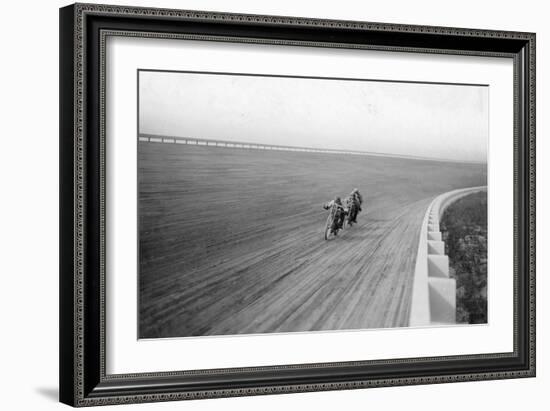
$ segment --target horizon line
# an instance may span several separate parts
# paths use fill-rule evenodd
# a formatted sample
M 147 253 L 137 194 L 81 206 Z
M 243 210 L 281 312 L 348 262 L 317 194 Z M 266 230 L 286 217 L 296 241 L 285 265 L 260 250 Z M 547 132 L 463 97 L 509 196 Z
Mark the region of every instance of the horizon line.
M 151 133 L 138 133 L 138 142 L 145 142 L 181 144 L 211 146 L 225 148 L 239 148 L 261 150 L 292 151 L 297 152 L 308 152 L 326 154 L 355 155 L 398 158 L 417 160 L 441 162 L 448 162 L 468 164 L 476 164 L 480 165 L 487 164 L 487 161 L 481 161 L 465 160 L 442 158 L 417 156 L 391 153 L 327 148 L 320 148 L 301 146 L 294 146 L 270 144 L 214 139 L 210 139 L 157 134 Z

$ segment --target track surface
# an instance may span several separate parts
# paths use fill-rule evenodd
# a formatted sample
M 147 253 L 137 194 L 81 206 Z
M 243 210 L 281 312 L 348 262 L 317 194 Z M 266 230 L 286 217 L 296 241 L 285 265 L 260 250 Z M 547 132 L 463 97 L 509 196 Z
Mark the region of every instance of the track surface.
M 392 327 L 407 326 L 419 228 L 427 207 L 434 196 L 453 189 L 486 184 L 486 166 L 393 158 L 223 148 L 139 142 L 140 299 L 140 338 L 148 338 Z M 336 195 L 345 196 L 356 185 L 367 201 L 357 224 L 329 242 L 323 240 L 323 228 L 327 214 L 321 206 Z

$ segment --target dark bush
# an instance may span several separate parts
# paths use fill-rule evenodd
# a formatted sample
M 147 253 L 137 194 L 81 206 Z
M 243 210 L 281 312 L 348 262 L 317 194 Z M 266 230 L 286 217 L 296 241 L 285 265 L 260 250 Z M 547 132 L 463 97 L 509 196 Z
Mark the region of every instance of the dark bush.
M 487 322 L 487 192 L 481 192 L 466 196 L 448 207 L 441 220 L 441 229 L 446 246 L 446 252 L 449 257 L 450 273 L 457 281 L 457 323 L 479 324 Z

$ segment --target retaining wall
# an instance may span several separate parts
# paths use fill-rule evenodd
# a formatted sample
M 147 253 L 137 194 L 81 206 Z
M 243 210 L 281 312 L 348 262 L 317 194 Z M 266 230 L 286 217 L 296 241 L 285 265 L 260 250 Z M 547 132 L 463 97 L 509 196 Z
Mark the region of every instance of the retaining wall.
M 326 149 L 320 148 L 266 144 L 225 140 L 205 139 L 192 137 L 168 136 L 139 133 L 138 142 L 161 143 L 191 145 L 246 149 L 303 152 L 352 155 L 385 157 L 409 159 L 422 160 L 451 162 L 456 163 L 464 163 L 464 162 L 451 159 L 439 159 L 426 157 L 402 155 L 397 154 L 351 150 Z
M 409 326 L 421 326 L 443 324 L 454 324 L 456 320 L 456 280 L 449 277 L 449 262 L 448 257 L 445 253 L 445 247 L 439 225 L 441 217 L 448 206 L 462 197 L 474 193 L 487 190 L 487 186 L 480 186 L 451 191 L 437 196 L 429 206 L 423 220 L 419 237 L 419 243 L 415 268 Z

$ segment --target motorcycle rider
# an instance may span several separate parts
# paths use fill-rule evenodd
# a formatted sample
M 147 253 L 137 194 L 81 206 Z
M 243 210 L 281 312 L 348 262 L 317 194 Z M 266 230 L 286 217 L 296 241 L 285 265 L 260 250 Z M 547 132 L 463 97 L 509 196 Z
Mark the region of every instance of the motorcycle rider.
M 363 198 L 361 194 L 357 188 L 354 188 L 350 194 L 349 197 L 352 203 L 355 207 L 351 207 L 352 211 L 351 210 L 352 214 L 350 217 L 351 222 L 356 223 L 357 223 L 357 217 L 358 213 L 362 210 L 361 206 L 363 202 Z
M 347 210 L 344 205 L 343 205 L 340 197 L 336 196 L 334 200 L 332 200 L 329 202 L 324 204 L 323 207 L 324 209 L 328 210 L 335 205 L 336 205 L 337 209 L 336 210 L 336 214 L 335 218 L 336 228 L 341 229 L 343 225 L 344 220 Z

